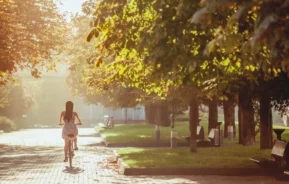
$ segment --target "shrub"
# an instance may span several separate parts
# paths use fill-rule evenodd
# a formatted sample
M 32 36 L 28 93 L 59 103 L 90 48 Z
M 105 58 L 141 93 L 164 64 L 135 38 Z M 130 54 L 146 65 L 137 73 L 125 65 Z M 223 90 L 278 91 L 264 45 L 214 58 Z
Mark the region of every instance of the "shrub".
M 185 121 L 189 121 L 189 114 L 182 114 L 180 115 L 176 115 L 175 117 L 175 121 L 181 121 L 181 122 Z
M 11 120 L 6 117 L 2 116 L 0 116 L 0 130 L 3 130 L 5 132 L 9 132 L 15 129 L 16 127 L 15 123 Z

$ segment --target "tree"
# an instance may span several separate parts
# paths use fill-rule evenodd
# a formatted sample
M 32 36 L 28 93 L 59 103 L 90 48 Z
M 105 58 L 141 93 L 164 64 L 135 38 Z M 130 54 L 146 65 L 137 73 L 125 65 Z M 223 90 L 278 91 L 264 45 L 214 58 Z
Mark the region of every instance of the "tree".
M 0 86 L 0 108 L 3 108 L 9 104 L 9 101 L 8 96 L 11 90 L 12 89 L 7 87 L 9 86 L 4 85 L 6 86 L 2 85 L 4 86 Z
M 7 99 L 6 105 L 1 107 L 0 110 L 0 114 L 7 117 L 15 119 L 16 118 L 22 117 L 22 115 L 24 115 L 26 111 L 30 109 L 30 108 L 33 104 L 33 98 L 28 94 L 25 92 L 25 88 L 21 82 L 16 86 L 12 83 L 7 84 L 4 88 L 7 89 L 9 89 L 9 91 L 6 95 L 8 96 L 4 97 Z
M 288 57 L 289 59 L 288 51 L 289 51 L 287 34 L 289 29 L 287 21 L 288 21 L 289 4 L 287 0 L 277 0 L 267 1 L 263 0 L 257 1 L 246 1 L 230 0 L 220 1 L 215 0 L 211 1 L 202 1 L 203 7 L 198 10 L 192 17 L 191 21 L 215 27 L 219 26 L 220 32 L 226 33 L 234 24 L 238 33 L 243 33 L 245 32 L 250 33 L 248 39 L 234 44 L 239 44 L 253 48 L 256 54 L 264 45 L 269 48 L 272 59 L 270 66 L 279 68 L 280 67 L 287 72 L 288 68 Z M 261 61 L 263 65 L 262 69 L 267 72 L 268 63 Z
M 56 64 L 50 61 L 56 55 L 57 47 L 64 43 L 65 23 L 63 17 L 59 13 L 56 5 L 53 0 L 8 0 L 6 1 L 0 1 L 0 28 L 1 32 L 0 39 L 0 50 L 1 54 L 0 59 L 1 64 L 0 69 L 0 85 L 2 85 L 13 79 L 13 73 L 18 70 L 27 69 L 31 71 L 31 75 L 35 77 L 40 77 L 40 73 L 39 68 L 46 66 L 48 70 L 53 69 Z
M 248 14 L 243 24 L 247 23 L 249 31 L 241 31 L 238 35 L 236 31 L 239 25 L 230 24 L 225 31 L 218 25 L 226 25 L 227 14 L 234 13 L 236 6 L 217 15 L 215 22 L 210 21 L 213 17 L 202 19 L 208 13 L 206 9 L 193 15 L 200 7 L 197 2 L 183 0 L 167 2 L 162 0 L 156 1 L 122 1 L 118 3 L 113 0 L 100 2 L 97 6 L 94 15 L 93 28 L 88 36 L 88 42 L 93 36 L 97 38 L 96 50 L 101 56 L 95 61 L 93 65 L 107 64 L 107 70 L 104 70 L 106 82 L 121 81 L 133 85 L 149 94 L 153 91 L 163 97 L 167 96 L 168 92 L 167 88 L 171 86 L 179 87 L 184 86 L 193 86 L 204 93 L 200 93 L 196 96 L 206 96 L 210 98 L 217 96 L 222 99 L 237 95 L 245 101 L 240 101 L 240 121 L 245 122 L 244 127 L 240 128 L 241 132 L 240 137 L 245 137 L 241 142 L 245 145 L 253 145 L 255 140 L 254 111 L 252 104 L 256 94 L 254 93 L 259 86 L 257 81 L 276 77 L 281 71 L 274 66 L 268 67 L 270 61 L 270 49 L 261 46 L 257 54 L 253 51 L 243 48 L 243 42 L 248 40 L 253 32 L 253 13 Z M 192 22 L 214 23 L 204 30 L 200 25 L 191 24 L 189 20 L 192 16 Z M 268 68 L 268 74 L 264 77 L 260 72 L 259 68 Z M 97 82 L 92 74 L 88 83 Z M 247 90 L 253 91 L 248 98 L 244 95 Z M 193 126 L 197 125 L 194 118 L 190 118 Z M 218 1 L 211 1 L 217 4 Z M 191 150 L 195 150 L 193 145 Z
M 72 29 L 70 37 L 70 43 L 65 49 L 69 57 L 70 71 L 67 82 L 71 90 L 75 96 L 79 96 L 84 98 L 85 102 L 89 104 L 100 104 L 106 107 L 119 108 L 124 108 L 135 107 L 139 102 L 136 100 L 139 99 L 141 95 L 141 91 L 131 86 L 130 87 L 126 86 L 124 82 L 111 83 L 110 81 L 106 82 L 105 77 L 113 72 L 106 74 L 103 66 L 95 66 L 95 60 L 100 59 L 98 52 L 94 52 L 93 44 L 94 46 L 97 41 L 93 41 L 89 43 L 85 43 L 84 39 L 89 31 L 88 25 L 90 20 L 88 15 L 79 15 L 74 17 L 71 25 Z M 83 8 L 84 10 L 90 12 L 89 8 L 86 8 L 88 5 L 91 6 L 91 4 L 85 5 L 84 3 Z
M 93 22 L 94 28 L 87 37 L 89 41 L 94 36 L 99 40 L 97 46 L 97 51 L 100 51 L 101 56 L 95 63 L 96 67 L 100 63 L 104 63 L 104 57 L 107 61 L 110 59 L 112 63 L 108 65 L 108 81 L 116 80 L 127 81 L 132 84 L 135 84 L 149 94 L 153 91 L 165 97 L 168 94 L 166 90 L 169 86 L 188 86 L 188 90 L 192 86 L 196 87 L 201 86 L 203 81 L 211 78 L 211 76 L 217 77 L 222 74 L 215 64 L 210 62 L 210 59 L 217 63 L 219 59 L 214 57 L 204 58 L 201 51 L 206 47 L 206 42 L 210 37 L 213 32 L 209 30 L 204 31 L 198 26 L 192 24 L 187 20 L 197 9 L 199 5 L 185 1 L 180 1 L 168 2 L 160 1 L 152 2 L 130 1 L 129 3 L 124 1 L 115 5 L 115 1 L 104 1 L 98 4 L 95 14 L 96 18 Z M 197 126 L 199 119 L 191 118 L 191 126 Z M 229 67 L 227 60 L 223 59 L 219 56 L 224 62 L 225 67 Z M 140 71 L 145 68 L 144 72 L 137 71 L 136 68 L 140 68 Z M 111 70 L 115 71 L 114 74 L 110 74 Z M 95 77 L 92 77 L 92 81 L 95 81 Z M 204 76 L 207 74 L 210 78 Z M 236 72 L 238 70 L 233 68 Z
M 261 90 L 255 89 L 260 92 L 258 96 L 260 103 L 260 113 L 261 121 L 260 125 L 261 137 L 260 148 L 272 148 L 272 121 L 270 115 L 271 102 L 280 110 L 284 109 L 284 104 L 287 104 L 288 99 L 285 94 L 271 92 L 268 87 L 268 83 L 275 82 L 275 89 L 282 89 L 284 93 L 285 86 L 283 84 L 284 80 L 279 77 L 283 75 L 281 72 L 288 72 L 288 38 L 283 36 L 288 35 L 288 26 L 287 21 L 289 4 L 287 0 L 275 1 L 238 1 L 234 0 L 218 1 L 214 0 L 212 1 L 202 1 L 203 6 L 191 17 L 192 22 L 215 28 L 218 32 L 215 37 L 207 46 L 211 51 L 213 47 L 234 48 L 241 48 L 242 54 L 248 51 L 252 53 L 251 56 L 256 61 L 248 60 L 251 63 L 255 63 L 258 68 L 259 74 L 257 74 L 255 80 Z M 232 41 L 231 37 L 237 34 L 246 34 L 243 40 L 236 41 Z M 264 48 L 266 48 L 264 55 L 258 55 L 260 51 L 264 52 Z M 242 120 L 242 125 L 246 126 L 246 120 Z

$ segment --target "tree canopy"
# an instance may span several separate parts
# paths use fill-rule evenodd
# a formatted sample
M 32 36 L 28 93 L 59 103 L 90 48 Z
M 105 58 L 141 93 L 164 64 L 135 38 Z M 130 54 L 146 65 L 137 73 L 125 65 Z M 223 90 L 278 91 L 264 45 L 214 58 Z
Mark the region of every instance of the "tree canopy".
M 8 80 L 12 80 L 14 72 L 18 70 L 27 69 L 31 71 L 31 75 L 35 77 L 39 77 L 40 73 L 39 69 L 44 66 L 49 70 L 54 68 L 55 63 L 51 62 L 52 58 L 55 58 L 59 47 L 64 41 L 64 37 L 66 26 L 63 16 L 59 13 L 55 3 L 53 0 L 0 0 L 0 53 L 1 51 L 0 60 L 0 85 L 5 84 Z

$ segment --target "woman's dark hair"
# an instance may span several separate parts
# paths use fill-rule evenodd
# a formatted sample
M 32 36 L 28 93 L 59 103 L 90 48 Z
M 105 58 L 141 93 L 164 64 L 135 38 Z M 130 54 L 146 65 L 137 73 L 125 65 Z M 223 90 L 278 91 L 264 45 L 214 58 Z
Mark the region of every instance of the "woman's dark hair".
M 73 102 L 69 101 L 67 101 L 66 104 L 66 108 L 65 113 L 64 120 L 70 121 L 71 117 L 72 119 L 73 107 Z

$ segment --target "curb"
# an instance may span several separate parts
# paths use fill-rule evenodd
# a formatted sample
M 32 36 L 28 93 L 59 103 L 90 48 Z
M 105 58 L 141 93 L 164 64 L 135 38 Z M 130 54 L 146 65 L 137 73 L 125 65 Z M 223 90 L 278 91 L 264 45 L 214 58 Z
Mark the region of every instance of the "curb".
M 117 152 L 117 150 L 113 150 L 113 160 L 116 162 L 118 162 L 118 160 L 120 157 L 120 156 Z
M 276 174 L 284 173 L 285 174 L 289 174 L 288 170 L 286 173 L 281 169 L 274 169 L 254 168 L 132 168 L 127 165 L 120 156 L 117 152 L 117 150 L 113 150 L 113 157 L 114 161 L 116 161 L 119 168 L 120 173 L 127 176 L 149 175 L 209 175 L 230 176 L 276 176 Z
M 99 130 L 95 128 L 96 135 L 100 137 L 101 137 L 102 134 L 101 134 Z
M 101 134 L 99 130 L 95 129 L 96 133 L 97 131 L 98 137 L 99 135 L 102 139 L 102 143 L 107 147 L 110 147 L 105 135 Z
M 107 141 L 106 136 L 105 136 L 102 134 L 100 134 L 101 139 L 102 137 L 102 142 L 104 143 L 106 147 L 109 147 L 109 143 Z
M 133 169 L 131 168 L 124 162 L 122 158 L 118 158 L 117 163 L 118 167 L 119 165 L 119 170 L 121 174 L 128 175 L 130 175 L 126 172 L 130 169 Z
M 113 150 L 113 159 L 116 163 L 117 161 L 117 164 L 119 168 L 119 172 L 122 174 L 126 175 L 127 169 L 131 169 L 130 168 L 123 160 L 117 152 L 117 150 Z
M 128 176 L 141 175 L 210 175 L 229 176 L 272 176 L 279 172 L 275 171 L 277 170 L 270 169 L 266 170 L 259 168 L 131 168 L 127 167 L 129 168 L 121 168 L 124 169 L 123 174 Z M 122 160 L 121 158 L 118 160 Z
M 144 143 L 111 143 L 106 141 L 106 146 L 109 147 L 117 147 L 115 148 L 122 147 L 127 147 L 144 148 L 154 148 L 152 147 L 159 148 L 167 148 L 171 147 L 170 143 L 160 143 L 156 142 Z M 185 143 L 183 144 L 177 144 L 179 145 L 175 148 L 180 147 L 187 147 L 190 145 Z

